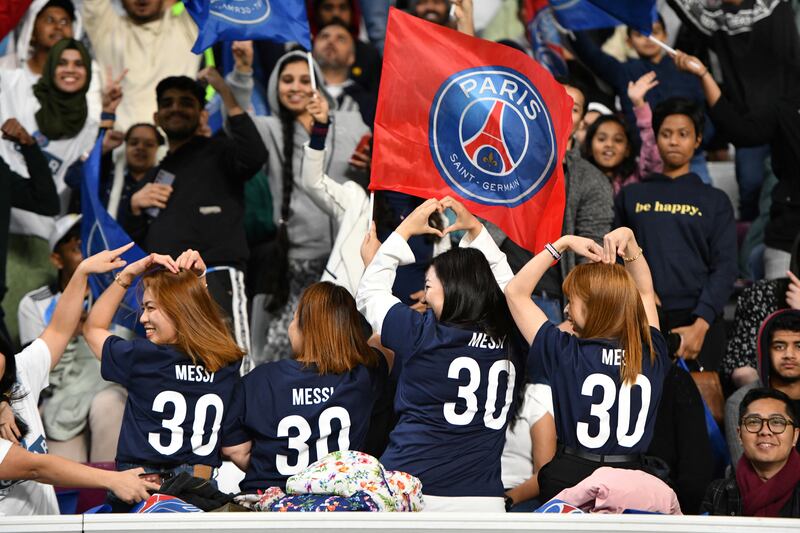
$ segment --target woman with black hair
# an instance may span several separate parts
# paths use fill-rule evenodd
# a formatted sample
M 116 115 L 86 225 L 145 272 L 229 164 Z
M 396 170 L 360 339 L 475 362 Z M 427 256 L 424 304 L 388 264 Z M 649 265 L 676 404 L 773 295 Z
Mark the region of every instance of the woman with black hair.
M 501 291 L 513 275 L 507 261 L 482 224 L 457 201 L 447 197 L 441 200 L 429 199 L 411 213 L 380 246 L 373 226 L 362 247 L 362 256 L 367 266 L 356 297 L 359 309 L 366 317 L 386 348 L 394 351 L 395 370 L 398 380 L 395 407 L 399 420 L 389 437 L 389 445 L 380 460 L 387 469 L 406 471 L 419 478 L 424 486 L 426 511 L 504 511 L 500 460 L 517 384 L 523 380 L 524 370 L 521 360 L 521 341 Z M 397 266 L 415 260 L 407 241 L 413 235 L 432 234 L 441 236 L 460 229 L 468 231 L 457 248 L 436 256 L 426 274 L 425 299 L 429 309 L 422 315 L 401 302 L 390 293 Z M 455 223 L 441 231 L 429 226 L 429 215 L 451 208 L 458 215 Z
M 268 309 L 270 316 L 267 343 L 262 354 L 252 354 L 257 362 L 288 358 L 293 353 L 286 333 L 302 289 L 321 279 L 334 236 L 331 219 L 316 206 L 299 184 L 304 145 L 318 129 L 327 129 L 325 173 L 341 184 L 356 175 L 352 157 L 361 138 L 369 132 L 358 113 L 332 112 L 328 124 L 317 123 L 306 108 L 314 95 L 306 52 L 292 51 L 281 57 L 270 76 L 267 89 L 267 100 L 273 116 L 253 118 L 270 156 L 264 170 L 268 178 L 273 201 L 273 219 L 277 229 L 276 246 L 270 258 L 273 293 Z M 243 108 L 248 108 L 253 87 L 252 72 L 252 44 L 247 41 L 234 44 L 235 67 L 227 80 L 237 100 Z M 314 73 L 319 93 L 329 101 L 321 72 L 315 64 Z

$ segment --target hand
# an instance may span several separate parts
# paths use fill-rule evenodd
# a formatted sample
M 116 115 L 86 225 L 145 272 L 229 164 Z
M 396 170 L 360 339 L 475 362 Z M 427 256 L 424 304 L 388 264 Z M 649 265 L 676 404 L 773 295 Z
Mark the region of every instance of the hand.
M 786 302 L 791 309 L 800 310 L 800 279 L 790 271 L 787 271 L 787 276 L 790 280 L 787 292 L 786 293 Z
M 678 69 L 695 75 L 702 78 L 708 71 L 708 70 L 699 59 L 695 57 L 680 51 L 677 51 L 676 55 L 672 58 L 675 64 Z
M 360 254 L 365 267 L 366 267 L 371 263 L 381 244 L 377 237 L 375 221 L 370 224 L 370 228 L 363 241 L 360 250 Z
M 124 270 L 119 275 L 124 278 L 123 281 L 129 284 L 137 277 L 143 274 L 155 265 L 160 265 L 172 273 L 178 274 L 179 270 L 176 263 L 170 256 L 152 253 L 143 258 L 126 266 Z
M 319 124 L 327 124 L 329 119 L 329 105 L 327 99 L 317 91 L 312 92 L 312 97 L 306 108 L 307 112 L 311 115 L 315 122 Z
M 437 199 L 432 198 L 427 200 L 419 206 L 401 222 L 395 230 L 402 237 L 406 240 L 415 235 L 433 234 L 439 237 L 445 236 L 441 231 L 429 225 L 429 218 L 432 213 L 436 211 L 442 212 L 443 208 Z
M 141 215 L 142 210 L 149 207 L 166 208 L 168 201 L 173 189 L 171 185 L 152 183 L 148 183 L 138 191 L 131 196 L 131 210 L 133 215 L 137 216 Z
M 236 41 L 232 43 L 231 49 L 235 62 L 235 70 L 245 73 L 252 72 L 253 56 L 253 46 L 252 41 Z
M 643 75 L 635 82 L 628 82 L 627 94 L 632 103 L 635 108 L 641 107 L 645 102 L 644 98 L 648 91 L 659 84 L 659 82 L 656 78 L 656 73 L 652 71 Z
M 0 129 L 3 139 L 22 145 L 31 145 L 35 144 L 35 140 L 19 122 L 14 118 L 10 118 L 5 121 Z
M 206 67 L 198 73 L 197 78 L 199 80 L 204 81 L 220 94 L 229 91 L 229 89 L 223 78 L 217 69 L 213 67 Z
M 105 133 L 102 144 L 102 154 L 106 154 L 112 151 L 118 147 L 123 143 L 124 139 L 124 133 L 120 131 L 116 130 L 110 130 Z
M 156 492 L 160 489 L 160 485 L 140 478 L 139 475 L 144 473 L 144 468 L 139 468 L 118 472 L 108 472 L 110 479 L 108 483 L 108 489 L 112 491 L 118 498 L 128 503 L 136 503 L 148 499 L 150 495 L 148 491 Z
M 13 410 L 8 401 L 0 401 L 0 437 L 9 441 L 15 444 L 19 444 L 19 441 L 23 436 L 17 426 Z
M 450 208 L 456 215 L 456 221 L 442 231 L 446 235 L 452 232 L 460 230 L 464 230 L 468 231 L 472 239 L 478 236 L 483 227 L 483 225 L 464 205 L 450 196 L 446 196 L 440 202 L 444 210 Z
M 704 319 L 698 317 L 693 324 L 672 329 L 671 332 L 680 335 L 681 339 L 680 345 L 676 353 L 676 355 L 687 360 L 692 360 L 696 359 L 703 345 L 706 334 L 710 326 Z
M 77 266 L 77 271 L 87 275 L 105 273 L 125 266 L 127 262 L 121 258 L 122 254 L 132 248 L 135 243 L 131 242 L 113 250 L 104 250 L 85 259 Z
M 371 164 L 371 149 L 369 144 L 366 144 L 363 149 L 363 151 L 354 151 L 349 161 L 349 164 L 358 169 L 365 171 L 369 171 Z
M 473 0 L 452 0 L 452 10 L 453 18 L 455 21 L 457 30 L 468 35 L 474 36 L 475 31 L 474 29 Z
M 566 245 L 567 249 L 571 250 L 577 254 L 588 259 L 593 262 L 602 262 L 604 252 L 603 248 L 591 239 L 578 236 L 566 236 L 561 238 L 566 240 Z
M 108 113 L 115 113 L 116 110 L 123 97 L 123 93 L 121 83 L 128 72 L 128 68 L 123 70 L 119 77 L 115 78 L 113 76 L 111 67 L 107 67 L 106 72 L 106 81 L 107 83 L 103 90 L 102 97 L 102 111 Z
M 420 313 L 424 313 L 427 309 L 427 305 L 425 299 L 425 290 L 419 290 L 409 295 L 410 298 L 416 302 L 410 306 L 410 308 Z
M 606 234 L 603 238 L 603 247 L 602 262 L 609 264 L 616 263 L 617 256 L 622 257 L 635 255 L 640 252 L 632 230 L 626 227 L 620 227 Z
M 187 249 L 174 261 L 179 270 L 190 270 L 198 276 L 203 276 L 206 272 L 207 268 L 199 252 L 191 249 Z

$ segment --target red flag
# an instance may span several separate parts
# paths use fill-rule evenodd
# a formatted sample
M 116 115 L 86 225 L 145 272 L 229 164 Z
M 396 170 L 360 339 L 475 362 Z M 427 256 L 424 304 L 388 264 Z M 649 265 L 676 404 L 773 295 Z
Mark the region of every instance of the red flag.
M 526 55 L 511 48 L 454 31 L 392 9 L 387 30 L 385 53 L 375 127 L 375 147 L 370 188 L 393 190 L 424 198 L 451 195 L 461 200 L 470 211 L 498 225 L 513 241 L 534 252 L 560 236 L 565 199 L 562 164 L 571 124 L 571 99 L 551 75 Z

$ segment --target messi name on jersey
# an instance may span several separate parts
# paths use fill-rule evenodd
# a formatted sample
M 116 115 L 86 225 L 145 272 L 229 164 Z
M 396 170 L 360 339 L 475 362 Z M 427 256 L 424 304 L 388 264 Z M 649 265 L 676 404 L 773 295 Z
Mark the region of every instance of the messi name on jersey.
M 213 383 L 215 374 L 214 372 L 209 372 L 201 365 L 175 364 L 175 379 L 183 381 L 196 382 Z
M 533 84 L 521 73 L 508 67 L 487 66 L 467 69 L 451 75 L 441 86 L 433 100 L 429 116 L 429 139 L 432 158 L 443 179 L 460 195 L 485 205 L 501 205 L 513 207 L 527 201 L 546 184 L 556 163 L 557 150 L 553 122 L 541 96 Z
M 313 388 L 292 388 L 292 405 L 313 405 L 327 402 L 333 394 L 334 390 L 334 387 L 317 387 Z

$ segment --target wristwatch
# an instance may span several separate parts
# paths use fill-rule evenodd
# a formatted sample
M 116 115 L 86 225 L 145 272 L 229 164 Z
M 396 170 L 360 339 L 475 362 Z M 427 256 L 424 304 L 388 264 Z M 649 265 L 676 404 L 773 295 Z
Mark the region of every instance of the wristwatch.
M 506 495 L 504 497 L 505 504 L 505 508 L 506 512 L 510 512 L 514 504 L 514 500 L 510 496 Z

